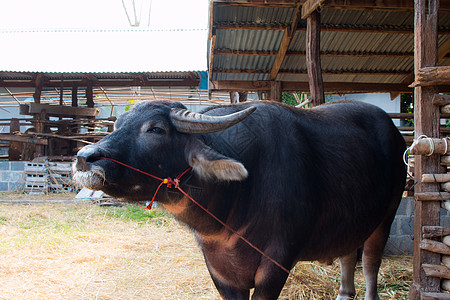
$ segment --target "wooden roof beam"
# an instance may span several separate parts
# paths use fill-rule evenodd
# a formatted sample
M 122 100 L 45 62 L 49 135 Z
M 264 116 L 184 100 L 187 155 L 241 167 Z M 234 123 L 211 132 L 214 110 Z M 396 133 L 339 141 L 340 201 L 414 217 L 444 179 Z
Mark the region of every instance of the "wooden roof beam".
M 366 83 L 324 82 L 324 90 L 328 93 L 337 93 L 341 94 L 346 93 L 363 93 L 365 92 L 370 93 L 396 91 L 402 93 L 405 92 L 411 92 L 411 89 L 405 84 L 379 83 Z M 211 81 L 211 91 L 269 91 L 271 87 L 271 81 Z M 290 81 L 284 82 L 281 82 L 281 90 L 287 92 L 309 92 L 309 82 Z
M 410 73 L 408 71 L 404 71 L 374 70 L 360 70 L 348 71 L 344 70 L 342 71 L 338 70 L 334 71 L 330 70 L 323 70 L 321 74 L 330 75 L 406 75 Z M 271 71 L 265 70 L 218 70 L 214 70 L 215 73 L 238 74 L 266 74 Z M 281 74 L 292 75 L 307 74 L 307 70 L 298 70 L 294 71 L 280 70 L 277 74 Z M 410 84 L 411 82 L 407 83 Z
M 323 4 L 323 8 L 337 9 L 356 10 L 368 10 L 391 11 L 403 11 L 414 12 L 414 1 L 406 0 L 379 0 L 375 1 L 371 0 L 328 0 Z M 441 1 L 440 6 L 440 12 L 446 12 L 450 11 L 450 1 Z
M 301 8 L 300 4 L 298 4 L 290 27 L 286 29 L 277 54 L 271 70 L 270 75 L 271 80 L 276 80 L 276 78 L 283 62 L 288 48 L 299 21 L 300 20 Z

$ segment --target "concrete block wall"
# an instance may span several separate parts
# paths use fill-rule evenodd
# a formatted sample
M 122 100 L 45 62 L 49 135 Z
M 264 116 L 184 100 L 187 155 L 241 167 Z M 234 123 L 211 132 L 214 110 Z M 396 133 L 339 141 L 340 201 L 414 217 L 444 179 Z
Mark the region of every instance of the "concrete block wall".
M 399 207 L 395 218 L 391 228 L 390 236 L 386 245 L 385 250 L 385 254 L 392 255 L 408 254 L 412 254 L 413 250 L 414 226 L 414 197 L 404 197 L 401 202 Z
M 392 255 L 397 255 L 406 254 L 413 255 L 414 223 L 414 197 L 407 197 L 403 198 L 397 211 L 396 217 L 392 225 L 389 239 L 385 249 L 385 254 Z M 440 212 L 441 219 L 440 226 L 450 226 L 450 212 L 442 208 Z
M 0 161 L 0 191 L 6 191 L 23 190 L 25 181 L 24 172 L 26 162 L 22 161 Z

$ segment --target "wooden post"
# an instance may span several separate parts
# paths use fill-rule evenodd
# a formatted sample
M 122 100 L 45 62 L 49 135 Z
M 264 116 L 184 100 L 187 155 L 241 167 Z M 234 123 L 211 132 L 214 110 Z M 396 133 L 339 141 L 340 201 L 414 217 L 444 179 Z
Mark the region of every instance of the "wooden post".
M 42 90 L 43 80 L 42 73 L 38 73 L 35 80 L 35 93 L 33 94 L 34 102 L 39 104 L 40 102 Z M 34 114 L 33 118 L 34 118 L 36 132 L 43 132 L 43 123 L 40 121 L 42 120 L 40 114 Z M 44 152 L 44 146 L 39 144 L 37 144 L 35 150 L 34 157 L 42 156 Z
M 316 10 L 309 15 L 307 19 L 306 42 L 306 61 L 310 92 L 311 93 L 312 105 L 315 106 L 325 103 L 323 83 L 321 67 L 320 52 L 320 13 Z
M 239 94 L 239 101 L 240 103 L 245 102 L 247 101 L 248 93 L 246 92 L 241 92 L 237 93 Z
M 271 81 L 271 84 L 270 99 L 273 101 L 281 102 L 282 101 L 281 82 L 279 81 Z
M 34 115 L 35 121 L 36 119 L 35 127 L 35 131 L 38 133 L 43 133 L 45 132 L 44 127 L 45 127 L 43 122 L 41 121 L 45 121 L 49 119 L 45 110 L 42 110 L 41 112 Z M 46 155 L 45 154 L 45 146 L 42 144 L 36 144 L 35 152 L 34 154 L 34 158 L 38 157 Z
M 89 84 L 86 88 L 86 92 L 87 106 L 91 108 L 95 107 L 94 106 L 93 95 L 93 88 L 92 84 Z
M 410 299 L 420 299 L 425 292 L 440 292 L 440 278 L 426 276 L 423 268 L 423 264 L 440 264 L 440 255 L 421 249 L 420 244 L 423 238 L 422 234 L 423 226 L 436 226 L 440 224 L 440 203 L 437 201 L 420 201 L 416 199 L 415 204 L 414 233 L 414 258 L 413 262 L 414 266 L 413 275 L 414 282 L 410 289 Z M 439 0 L 415 0 L 415 74 L 417 79 L 419 69 L 424 67 L 435 66 L 437 62 L 437 33 Z M 420 87 L 415 87 L 414 119 L 415 121 L 415 136 L 416 140 L 420 135 L 425 135 L 431 138 L 439 138 L 439 107 L 432 104 L 433 97 L 437 92 L 437 88 L 432 86 L 428 87 Z M 436 153 L 430 156 L 418 155 L 415 156 L 415 177 L 419 179 L 425 174 L 435 174 L 440 172 L 440 157 Z M 425 183 L 419 180 L 418 184 L 415 187 L 415 193 L 439 192 L 439 184 L 433 183 Z M 426 3 L 429 2 L 428 13 L 426 15 Z
M 61 73 L 60 90 L 60 97 L 59 104 L 62 105 L 64 104 L 64 73 Z
M 20 160 L 20 156 L 22 152 L 23 148 L 23 143 L 12 141 L 9 142 L 8 157 L 9 161 L 16 161 Z M 18 132 L 20 133 L 20 124 L 19 119 L 15 118 L 12 118 L 10 124 L 10 135 L 12 135 Z
M 35 80 L 35 91 L 33 95 L 34 101 L 36 103 L 40 103 L 41 94 L 42 90 L 42 82 L 43 78 L 42 77 L 42 73 L 38 73 Z
M 75 83 L 72 88 L 72 107 L 78 107 L 78 85 Z

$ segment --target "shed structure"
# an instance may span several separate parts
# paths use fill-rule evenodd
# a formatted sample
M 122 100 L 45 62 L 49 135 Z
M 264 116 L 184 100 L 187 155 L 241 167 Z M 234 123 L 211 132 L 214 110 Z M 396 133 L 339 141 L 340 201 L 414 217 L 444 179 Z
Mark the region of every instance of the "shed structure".
M 113 111 L 115 107 L 131 105 L 133 101 L 143 100 L 170 99 L 185 100 L 202 98 L 207 100 L 207 45 L 207 30 L 170 30 L 122 29 L 100 30 L 78 29 L 62 29 L 60 30 L 0 30 L 0 39 L 5 46 L 0 51 L 0 108 L 4 110 L 9 106 L 20 106 L 20 113 L 24 118 L 2 119 L 0 125 L 11 129 L 0 135 L 0 141 L 9 141 L 8 156 L 10 160 L 29 160 L 39 156 L 73 156 L 81 146 L 99 140 L 112 129 L 115 118 Z M 45 46 L 36 47 L 30 56 L 29 47 L 48 40 L 57 41 L 68 46 L 62 51 L 56 51 Z M 112 110 L 109 116 L 100 118 L 100 110 L 107 105 Z M 191 46 L 183 51 L 186 57 L 179 55 L 179 48 L 191 43 Z M 25 127 L 33 127 L 25 132 L 19 130 Z M 206 83 L 204 87 L 200 86 L 201 81 Z
M 449 95 L 442 95 L 450 91 L 450 11 L 450 2 L 446 0 L 384 1 L 356 0 L 308 0 L 304 1 L 274 0 L 212 0 L 210 8 L 210 51 L 209 72 L 212 91 L 256 91 L 267 94 L 267 98 L 280 101 L 283 92 L 310 92 L 313 105 L 324 103 L 324 92 L 340 93 L 390 92 L 393 99 L 401 93 L 414 93 L 415 102 L 414 129 L 415 177 L 419 180 L 415 186 L 414 265 L 414 283 L 410 290 L 410 299 L 450 299 L 450 294 L 441 292 L 450 289 L 450 243 L 444 236 L 450 233 L 450 228 L 440 227 L 440 206 L 450 200 L 448 183 L 450 177 L 441 173 L 447 173 L 448 145 L 447 132 L 442 131 L 440 119 L 448 118 L 446 105 L 450 103 Z
M 442 293 L 441 287 L 446 287 L 445 278 L 450 279 L 450 266 L 441 256 L 450 254 L 445 238 L 450 229 L 440 226 L 439 213 L 441 204 L 450 199 L 445 183 L 450 181 L 447 173 L 448 141 L 440 126 L 440 119 L 449 117 L 446 105 L 450 103 L 449 97 L 442 94 L 450 92 L 449 70 L 450 60 L 450 0 L 383 1 L 363 0 L 211 0 L 210 5 L 210 18 L 209 39 L 209 51 L 208 55 L 209 91 L 211 96 L 220 91 L 233 92 L 257 91 L 264 98 L 280 100 L 282 92 L 309 92 L 314 105 L 324 103 L 324 93 L 340 93 L 390 92 L 393 98 L 400 93 L 415 93 L 415 176 L 418 180 L 415 189 L 415 227 L 414 282 L 410 294 L 411 299 L 449 299 L 448 294 Z M 45 124 L 50 111 L 58 108 L 42 107 L 41 94 L 48 88 L 59 89 L 60 97 L 60 123 L 64 123 L 62 110 L 76 123 L 81 116 L 90 121 L 96 115 L 94 92 L 101 93 L 108 86 L 185 86 L 198 85 L 200 75 L 194 69 L 177 72 L 173 70 L 148 70 L 148 65 L 141 70 L 122 70 L 99 73 L 92 69 L 78 70 L 69 73 L 59 70 L 16 70 L 7 68 L 0 71 L 0 88 L 27 87 L 34 89 L 33 101 L 24 106 L 24 112 L 33 115 L 36 133 L 35 142 L 36 148 L 45 145 Z M 80 88 L 85 92 L 86 109 L 74 109 Z M 64 94 L 68 88 L 74 100 L 70 107 L 64 104 Z M 175 47 L 179 56 L 185 55 L 188 47 Z M 93 52 L 80 55 L 88 58 Z M 133 54 L 122 54 L 129 58 Z M 194 40 L 189 47 L 197 44 Z M 128 36 L 134 32 L 124 32 Z M 421 149 L 424 140 L 426 145 Z

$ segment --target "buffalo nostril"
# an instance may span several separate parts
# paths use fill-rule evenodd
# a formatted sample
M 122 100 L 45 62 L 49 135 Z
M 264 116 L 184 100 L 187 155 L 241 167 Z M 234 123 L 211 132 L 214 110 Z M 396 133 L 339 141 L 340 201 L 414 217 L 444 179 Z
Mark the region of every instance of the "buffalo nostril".
M 77 154 L 76 169 L 80 171 L 88 171 L 92 168 L 91 167 L 89 163 L 93 161 L 97 158 L 101 156 L 101 152 L 99 148 L 98 147 L 89 145 L 82 148 Z
M 77 155 L 76 165 L 76 169 L 80 171 L 89 171 L 90 169 L 90 167 L 87 162 L 86 157 L 78 156 Z

